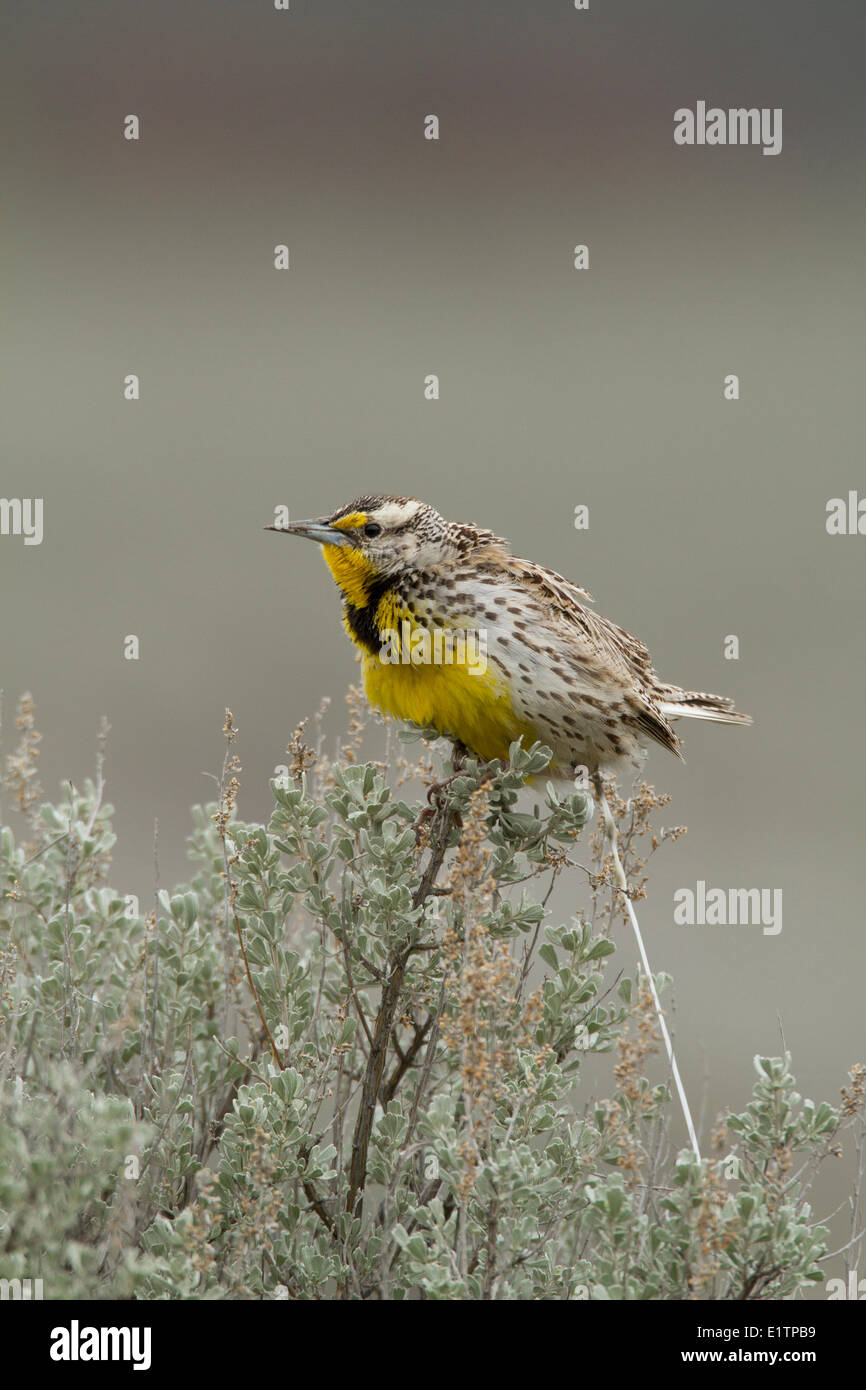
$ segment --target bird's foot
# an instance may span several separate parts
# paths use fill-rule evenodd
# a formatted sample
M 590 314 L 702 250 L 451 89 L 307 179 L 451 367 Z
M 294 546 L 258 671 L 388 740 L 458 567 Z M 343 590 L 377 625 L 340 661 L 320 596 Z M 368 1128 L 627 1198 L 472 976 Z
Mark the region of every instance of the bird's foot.
M 446 778 L 431 785 L 427 792 L 428 805 L 422 809 L 415 823 L 415 832 L 416 844 L 422 844 L 424 837 L 424 830 L 436 817 L 441 812 L 443 805 L 443 796 L 447 789 L 461 774 L 459 770 Z M 455 825 L 460 829 L 463 823 L 460 812 L 456 810 L 452 812 Z

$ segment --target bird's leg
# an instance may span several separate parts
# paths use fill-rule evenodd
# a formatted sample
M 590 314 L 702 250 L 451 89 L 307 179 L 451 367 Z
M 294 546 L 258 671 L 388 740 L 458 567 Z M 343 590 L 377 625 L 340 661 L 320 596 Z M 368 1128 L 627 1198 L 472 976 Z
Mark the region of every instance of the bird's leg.
M 468 749 L 460 741 L 455 741 L 452 747 L 452 766 L 454 770 L 450 776 L 434 784 L 427 790 L 427 801 L 433 805 L 441 804 L 442 793 L 461 775 L 462 769 L 468 755 Z
M 452 765 L 455 770 L 450 776 L 432 784 L 427 791 L 428 806 L 422 809 L 415 823 L 416 843 L 421 843 L 423 827 L 431 821 L 441 809 L 443 794 L 461 773 L 462 767 L 468 755 L 468 749 L 460 741 L 454 741 L 452 748 Z M 462 819 L 459 812 L 454 811 L 454 822 L 458 827 L 462 827 Z

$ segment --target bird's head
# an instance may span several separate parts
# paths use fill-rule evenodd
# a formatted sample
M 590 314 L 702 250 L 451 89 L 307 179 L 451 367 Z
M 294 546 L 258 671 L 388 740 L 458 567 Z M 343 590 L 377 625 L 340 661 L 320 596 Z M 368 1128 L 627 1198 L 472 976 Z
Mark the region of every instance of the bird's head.
M 490 532 L 446 522 L 434 508 L 416 499 L 398 496 L 369 495 L 361 497 L 325 518 L 265 528 L 315 541 L 322 546 L 324 557 L 335 580 L 349 602 L 358 608 L 365 605 L 371 584 L 451 562 L 474 544 L 490 544 L 498 541 Z

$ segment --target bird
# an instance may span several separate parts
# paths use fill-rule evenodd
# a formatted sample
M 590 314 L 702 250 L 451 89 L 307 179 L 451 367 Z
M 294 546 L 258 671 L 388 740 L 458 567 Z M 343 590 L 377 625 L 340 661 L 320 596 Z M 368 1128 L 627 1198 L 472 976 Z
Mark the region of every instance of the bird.
M 410 496 L 364 494 L 326 517 L 264 528 L 317 542 L 342 597 L 344 629 L 361 654 L 364 688 L 369 703 L 385 714 L 430 729 L 483 762 L 508 762 L 512 743 L 545 744 L 553 753 L 546 775 L 558 780 L 615 775 L 640 767 L 650 744 L 659 745 L 683 760 L 682 743 L 671 724 L 681 717 L 742 726 L 753 722 L 727 698 L 682 688 L 659 679 L 644 643 L 590 607 L 591 593 L 544 566 L 513 556 L 506 540 L 475 524 L 446 521 L 431 505 Z

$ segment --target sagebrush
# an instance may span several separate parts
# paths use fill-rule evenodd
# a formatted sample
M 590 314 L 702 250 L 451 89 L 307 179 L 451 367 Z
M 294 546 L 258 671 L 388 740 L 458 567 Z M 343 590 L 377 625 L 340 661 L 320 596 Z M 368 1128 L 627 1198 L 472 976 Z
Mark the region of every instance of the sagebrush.
M 757 1080 L 748 1110 L 716 1122 L 710 1159 L 671 1147 L 674 1116 L 663 1068 L 647 981 L 618 963 L 614 932 L 623 913 L 587 792 L 559 793 L 544 783 L 547 750 L 513 746 L 508 768 L 465 761 L 450 779 L 404 801 L 401 792 L 433 777 L 429 753 L 415 764 L 392 747 L 385 762 L 359 761 L 363 717 L 353 700 L 351 738 L 331 760 L 299 730 L 273 787 L 274 808 L 268 826 L 245 824 L 236 815 L 240 773 L 231 714 L 217 802 L 193 812 L 190 880 L 143 911 L 109 886 L 113 837 L 100 748 L 97 778 L 49 803 L 40 792 L 34 707 L 27 696 L 18 707 L 18 747 L 7 760 L 6 795 L 24 834 L 3 824 L 0 983 L 0 1278 L 43 1278 L 45 1298 L 789 1299 L 822 1273 L 827 1238 L 807 1199 L 820 1160 L 839 1151 L 841 1132 L 862 1114 L 865 1071 L 857 1066 L 838 1106 L 811 1103 L 797 1095 L 788 1057 L 756 1059 Z M 667 801 L 641 783 L 627 801 L 611 796 L 632 895 L 643 896 L 647 861 L 664 840 L 652 818 Z M 549 922 L 546 903 L 562 874 L 574 885 L 575 912 L 566 923 Z M 611 1054 L 609 1095 L 590 1094 L 582 1064 L 588 1053 Z

